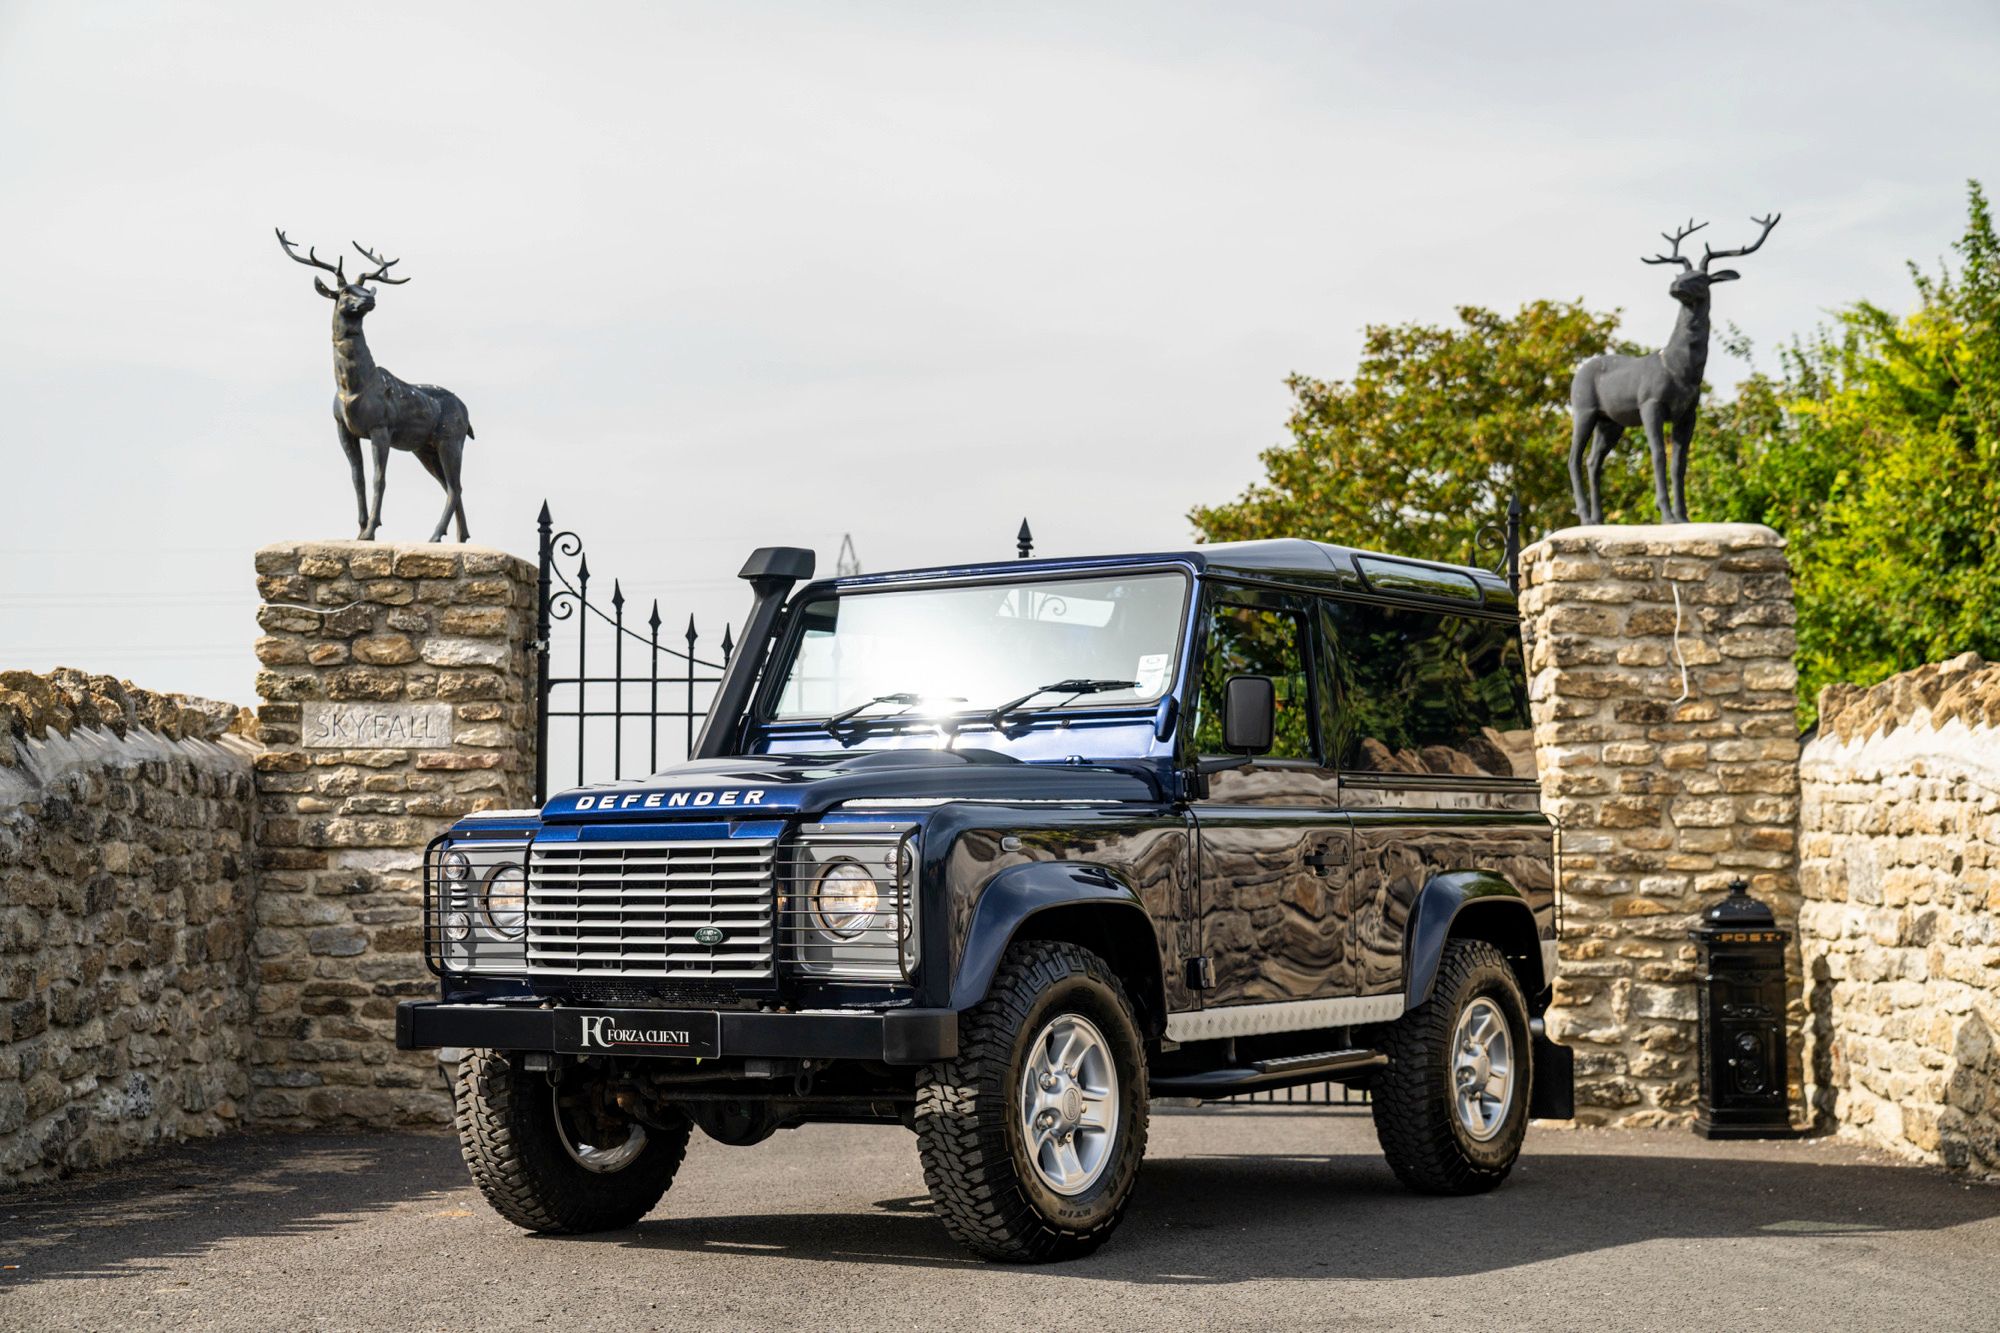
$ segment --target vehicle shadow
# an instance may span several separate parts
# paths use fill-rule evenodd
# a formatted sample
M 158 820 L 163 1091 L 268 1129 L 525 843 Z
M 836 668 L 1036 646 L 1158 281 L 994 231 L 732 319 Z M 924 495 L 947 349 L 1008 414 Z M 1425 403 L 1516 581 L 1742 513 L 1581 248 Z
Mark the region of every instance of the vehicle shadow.
M 1850 1238 L 1890 1232 L 1924 1232 L 2000 1218 L 2000 1192 L 1925 1169 L 1830 1157 L 1811 1145 L 1708 1145 L 1679 1134 L 1546 1135 L 1498 1192 L 1462 1199 L 1424 1198 L 1403 1190 L 1376 1154 L 1360 1152 L 1173 1153 L 1149 1157 L 1121 1231 L 1098 1255 L 1042 1272 L 1052 1277 L 1152 1285 L 1218 1285 L 1278 1278 L 1397 1279 L 1475 1275 L 1652 1241 L 1799 1237 Z M 483 1213 L 451 1139 L 414 1135 L 254 1135 L 181 1147 L 68 1184 L 0 1196 L 0 1263 L 20 1266 L 0 1273 L 0 1325 L 5 1325 L 5 1291 L 52 1278 L 170 1275 L 184 1262 L 237 1239 L 318 1234 L 367 1224 L 371 1216 L 406 1209 Z M 760 1257 L 774 1263 L 850 1263 L 961 1269 L 981 1266 L 952 1243 L 924 1195 L 905 1194 L 858 1209 L 815 1208 L 809 1198 L 789 1197 L 786 1208 L 675 1216 L 674 1201 L 632 1230 L 585 1237 L 527 1237 L 492 1218 L 496 1261 L 518 1243 L 548 1257 L 568 1247 L 617 1246 L 651 1251 Z
M 1940 1229 L 2000 1217 L 2000 1189 L 1967 1188 L 1932 1171 L 1900 1165 L 1733 1157 L 1700 1147 L 1686 1155 L 1582 1152 L 1532 1154 L 1498 1192 L 1467 1198 L 1429 1198 L 1407 1192 L 1376 1155 L 1221 1154 L 1150 1159 L 1117 1237 L 1097 1254 L 1054 1271 L 1079 1277 L 1147 1284 L 1220 1284 L 1277 1278 L 1414 1279 L 1476 1275 L 1649 1241 L 1851 1236 Z M 598 1243 L 692 1252 L 756 1252 L 783 1258 L 952 1267 L 978 1264 L 950 1241 L 924 1196 L 883 1199 L 867 1214 L 750 1213 L 682 1219 L 657 1214 L 632 1231 L 587 1239 Z
M 466 1185 L 455 1142 L 440 1135 L 311 1135 L 252 1134 L 175 1146 L 74 1180 L 0 1195 L 0 1265 L 0 1292 L 53 1278 L 111 1277 L 170 1272 L 180 1263 L 235 1238 L 309 1234 L 349 1227 L 368 1214 L 405 1206 L 420 1207 Z

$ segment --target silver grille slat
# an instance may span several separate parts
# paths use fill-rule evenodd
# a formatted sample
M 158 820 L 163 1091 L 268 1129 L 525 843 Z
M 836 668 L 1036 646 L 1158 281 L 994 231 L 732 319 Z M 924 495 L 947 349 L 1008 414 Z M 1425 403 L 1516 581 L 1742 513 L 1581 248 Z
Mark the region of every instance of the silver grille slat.
M 742 981 L 772 977 L 775 948 L 776 841 L 772 839 L 722 841 L 558 844 L 531 848 L 528 882 L 527 962 L 532 972 L 576 976 Z M 705 925 L 721 929 L 724 938 L 713 947 L 699 943 L 692 932 Z
M 643 896 L 672 901 L 696 899 L 704 901 L 711 897 L 749 898 L 768 893 L 768 884 L 745 884 L 731 881 L 706 884 L 679 883 L 664 885 L 638 877 L 619 882 L 576 885 L 565 882 L 556 875 L 544 873 L 548 894 L 565 900 L 586 901 Z

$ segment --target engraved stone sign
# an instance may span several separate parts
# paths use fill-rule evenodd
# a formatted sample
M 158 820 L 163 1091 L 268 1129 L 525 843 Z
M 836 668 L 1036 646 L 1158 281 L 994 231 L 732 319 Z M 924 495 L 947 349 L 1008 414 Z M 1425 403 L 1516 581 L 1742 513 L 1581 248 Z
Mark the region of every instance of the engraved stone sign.
M 452 744 L 453 709 L 449 703 L 348 703 L 306 702 L 302 712 L 301 743 L 307 748 L 373 748 L 436 749 Z

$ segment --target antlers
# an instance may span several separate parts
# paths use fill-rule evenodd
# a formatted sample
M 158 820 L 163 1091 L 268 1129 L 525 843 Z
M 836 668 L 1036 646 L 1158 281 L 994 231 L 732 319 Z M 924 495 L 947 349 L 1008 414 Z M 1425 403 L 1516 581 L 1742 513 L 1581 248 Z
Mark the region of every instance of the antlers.
M 1748 246 L 1733 249 L 1715 250 L 1704 244 L 1704 255 L 1697 270 L 1696 265 L 1687 257 L 1680 254 L 1679 248 L 1682 241 L 1709 224 L 1705 223 L 1696 224 L 1690 219 L 1687 225 L 1678 229 L 1672 234 L 1662 233 L 1663 238 L 1669 241 L 1672 248 L 1669 254 L 1642 258 L 1642 262 L 1650 264 L 1678 263 L 1684 271 L 1698 271 L 1707 273 L 1711 261 L 1716 258 L 1738 257 L 1749 254 L 1760 248 L 1782 215 L 1774 214 L 1767 218 L 1752 218 L 1762 229 L 1756 241 Z
M 409 279 L 388 277 L 388 270 L 401 261 L 397 259 L 385 260 L 369 249 L 352 242 L 355 249 L 376 266 L 373 270 L 360 276 L 351 283 L 344 276 L 344 259 L 330 265 L 318 259 L 315 251 L 310 246 L 306 255 L 300 256 L 281 228 L 276 230 L 277 238 L 287 254 L 294 261 L 326 271 L 335 275 L 338 288 L 330 289 L 318 278 L 314 279 L 316 291 L 329 298 L 336 298 L 341 290 L 374 282 L 396 285 L 406 283 Z
M 287 238 L 281 229 L 275 229 L 278 240 L 288 256 L 297 262 L 333 273 L 342 290 L 348 285 L 343 272 L 344 261 L 337 260 L 336 264 L 330 265 L 317 259 L 316 253 L 310 246 L 306 256 L 298 255 L 293 244 Z M 314 280 L 316 291 L 332 300 L 338 296 L 338 290 L 330 290 L 317 276 Z
M 360 246 L 358 242 L 352 242 L 355 249 L 372 263 L 378 265 L 376 269 L 357 279 L 357 284 L 363 284 L 373 281 L 394 285 L 405 283 L 410 279 L 387 277 L 388 269 L 401 261 L 397 259 L 383 260 L 368 248 Z
M 1701 272 L 1707 272 L 1709 263 L 1714 258 L 1738 257 L 1749 254 L 1759 249 L 1777 223 L 1781 218 L 1781 214 L 1774 214 L 1767 218 L 1752 218 L 1762 229 L 1756 241 L 1746 247 L 1722 250 L 1714 250 L 1704 245 L 1704 257 L 1700 266 Z
M 1672 248 L 1670 254 L 1651 257 L 1642 257 L 1642 262 L 1651 264 L 1679 263 L 1685 271 L 1692 271 L 1694 266 L 1691 260 L 1679 253 L 1679 248 L 1682 241 L 1708 224 L 1704 222 L 1696 225 L 1691 218 L 1685 227 L 1678 228 L 1674 234 L 1662 233 L 1662 237 L 1670 242 Z

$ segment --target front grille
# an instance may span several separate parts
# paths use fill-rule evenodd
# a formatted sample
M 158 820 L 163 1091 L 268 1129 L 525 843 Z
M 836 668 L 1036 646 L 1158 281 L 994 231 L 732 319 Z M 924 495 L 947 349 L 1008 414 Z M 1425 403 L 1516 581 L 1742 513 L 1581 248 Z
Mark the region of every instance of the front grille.
M 529 972 L 571 976 L 669 978 L 742 984 L 773 977 L 774 839 L 536 844 L 531 851 L 527 913 Z M 710 945 L 697 940 L 697 930 L 719 929 L 722 938 Z

